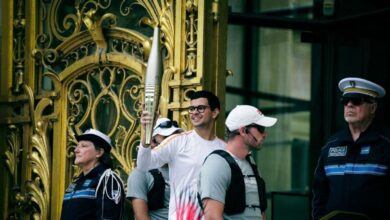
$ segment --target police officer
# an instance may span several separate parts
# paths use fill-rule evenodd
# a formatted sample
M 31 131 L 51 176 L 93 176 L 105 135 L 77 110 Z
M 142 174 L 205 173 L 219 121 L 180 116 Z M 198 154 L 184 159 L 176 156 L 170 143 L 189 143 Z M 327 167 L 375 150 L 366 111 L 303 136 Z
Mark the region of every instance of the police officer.
M 61 220 L 70 220 L 105 219 L 116 220 L 120 219 L 123 211 L 124 193 L 124 189 L 123 184 L 119 176 L 111 170 L 111 163 L 110 152 L 112 147 L 110 138 L 105 134 L 95 129 L 89 129 L 81 135 L 76 136 L 78 144 L 74 151 L 75 155 L 75 165 L 79 167 L 82 172 L 76 180 L 69 185 L 65 192 L 62 209 Z
M 313 206 L 312 215 L 314 220 L 318 219 L 324 216 L 328 220 L 328 216 L 335 215 L 336 217 L 331 219 L 389 219 L 390 203 L 390 175 L 389 171 L 390 159 L 390 137 L 389 129 L 385 128 L 379 121 L 375 120 L 375 113 L 378 107 L 377 100 L 385 95 L 385 90 L 379 85 L 367 80 L 359 78 L 344 78 L 339 83 L 339 89 L 343 92 L 341 100 L 344 106 L 344 119 L 348 123 L 348 127 L 332 136 L 322 149 L 316 170 L 315 170 L 313 186 Z
M 258 220 L 265 219 L 266 199 L 265 188 L 264 182 L 260 176 L 253 159 L 250 155 L 251 150 L 260 150 L 267 135 L 266 127 L 271 127 L 276 123 L 277 119 L 263 115 L 260 110 L 252 106 L 246 105 L 237 105 L 229 114 L 225 123 L 227 128 L 228 141 L 226 151 L 222 150 L 218 150 L 211 153 L 206 159 L 201 170 L 199 182 L 199 196 L 202 201 L 205 219 L 245 219 L 247 220 L 254 219 Z
M 128 179 L 128 185 L 127 198 L 131 201 L 135 219 L 140 220 L 152 219 L 153 220 L 161 220 L 168 219 L 168 212 L 170 192 L 168 166 L 166 165 L 159 168 L 151 170 L 148 173 L 137 168 L 132 171 Z M 156 124 L 153 129 L 151 148 L 153 149 L 159 145 L 163 141 L 170 136 L 176 134 L 183 132 L 184 130 L 178 127 L 177 123 L 167 118 L 159 118 L 156 122 Z

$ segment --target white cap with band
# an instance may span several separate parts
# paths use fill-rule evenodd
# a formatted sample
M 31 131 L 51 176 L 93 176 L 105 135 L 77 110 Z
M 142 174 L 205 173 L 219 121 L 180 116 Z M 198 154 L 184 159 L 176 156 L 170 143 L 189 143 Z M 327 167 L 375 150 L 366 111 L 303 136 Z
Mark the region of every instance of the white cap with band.
M 354 97 L 367 96 L 373 98 L 379 98 L 383 97 L 386 93 L 385 89 L 381 86 L 377 84 L 367 80 L 359 78 L 353 77 L 347 77 L 349 78 L 345 78 L 340 81 L 338 86 L 341 92 L 342 90 L 343 94 L 343 97 Z
M 229 114 L 227 118 L 225 123 L 229 131 L 233 131 L 251 124 L 256 124 L 265 127 L 270 127 L 274 125 L 277 121 L 277 119 L 272 117 L 268 117 L 263 114 L 260 110 L 252 106 L 248 105 L 237 105 Z

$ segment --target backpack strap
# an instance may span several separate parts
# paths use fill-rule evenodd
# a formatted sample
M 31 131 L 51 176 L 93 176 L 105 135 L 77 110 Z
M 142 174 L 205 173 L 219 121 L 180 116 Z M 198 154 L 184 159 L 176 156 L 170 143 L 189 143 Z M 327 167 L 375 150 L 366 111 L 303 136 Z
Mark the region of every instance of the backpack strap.
M 151 169 L 153 170 L 149 170 L 149 172 L 153 177 L 154 181 L 152 189 L 147 193 L 148 203 L 148 209 L 151 210 L 155 210 L 159 209 L 164 208 L 165 188 L 165 180 L 161 173 L 159 169 Z
M 242 172 L 240 168 L 233 157 L 225 150 L 214 150 L 209 156 L 212 154 L 216 154 L 224 158 L 228 163 L 231 169 L 231 180 L 228 187 L 226 194 L 224 212 L 228 215 L 236 214 L 244 212 L 246 205 L 245 188 L 245 184 Z
M 256 165 L 250 153 L 246 157 L 246 159 L 249 163 L 250 164 L 254 174 L 255 174 L 255 178 L 257 183 L 259 198 L 260 204 L 260 208 L 262 212 L 265 212 L 267 208 L 267 207 L 266 188 L 264 179 L 261 177 L 260 176 Z

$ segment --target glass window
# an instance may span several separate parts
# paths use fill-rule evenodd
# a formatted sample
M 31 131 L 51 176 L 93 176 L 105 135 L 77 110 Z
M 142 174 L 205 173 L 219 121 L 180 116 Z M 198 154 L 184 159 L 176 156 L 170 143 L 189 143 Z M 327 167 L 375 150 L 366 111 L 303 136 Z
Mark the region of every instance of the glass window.
M 237 13 L 255 13 L 260 14 L 258 13 L 269 15 L 277 16 L 296 17 L 300 17 L 303 15 L 306 17 L 311 18 L 311 13 L 313 5 L 313 0 L 277 0 L 279 1 L 271 0 L 244 1 L 240 0 L 229 0 L 229 8 L 230 12 Z
M 243 25 L 228 25 L 227 68 L 234 73 L 227 78 L 226 105 L 227 114 L 237 104 L 248 104 L 256 106 L 266 115 L 278 118 L 278 122 L 274 127 L 267 129 L 268 135 L 262 149 L 253 153 L 260 171 L 266 182 L 269 202 L 269 208 L 266 215 L 271 220 L 271 192 L 297 192 L 309 195 L 309 148 L 310 125 L 311 75 L 311 44 L 301 43 L 301 33 L 295 30 L 258 27 L 250 27 Z M 284 5 L 277 1 L 260 1 L 256 7 L 261 7 L 263 11 L 269 9 L 291 8 L 291 1 L 284 1 Z M 234 0 L 230 0 L 229 4 L 231 12 L 246 12 L 244 3 Z M 292 6 L 302 6 L 312 1 L 300 1 L 300 3 Z
M 310 117 L 309 107 L 310 95 L 311 67 L 310 56 L 311 54 L 310 45 L 298 42 L 300 38 L 299 33 L 289 30 L 283 30 L 264 28 L 259 31 L 259 56 L 256 62 L 258 64 L 253 74 L 257 74 L 257 83 L 256 88 L 260 95 L 253 103 L 261 109 L 267 115 L 273 116 L 278 118 L 278 123 L 272 128 L 268 129 L 269 133 L 262 152 L 256 153 L 260 169 L 267 180 L 269 191 L 273 191 L 308 190 L 308 183 L 299 186 L 293 184 L 300 173 L 304 173 L 304 170 L 296 171 L 292 165 L 296 165 L 297 161 L 307 163 Z M 307 168 L 307 165 L 301 168 Z

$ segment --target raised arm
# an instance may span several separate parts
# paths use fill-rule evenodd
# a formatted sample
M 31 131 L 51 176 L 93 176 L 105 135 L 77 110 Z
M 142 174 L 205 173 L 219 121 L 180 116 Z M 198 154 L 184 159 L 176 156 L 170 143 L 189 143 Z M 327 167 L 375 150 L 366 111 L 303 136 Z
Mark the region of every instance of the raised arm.
M 146 171 L 153 168 L 157 168 L 159 166 L 153 166 L 153 162 L 152 158 L 150 145 L 146 145 L 145 140 L 145 135 L 142 135 L 140 145 L 138 149 L 137 160 L 137 167 L 142 170 Z M 141 115 L 140 121 L 142 126 L 143 131 L 145 131 L 145 128 L 147 124 L 154 123 L 151 116 L 149 112 L 144 110 Z
M 152 150 L 150 146 L 145 146 L 145 137 L 143 136 L 141 140 L 141 144 L 138 149 L 137 160 L 137 167 L 142 170 L 145 171 L 163 166 L 163 165 L 168 164 L 175 155 L 176 154 L 178 145 L 174 139 L 174 135 L 170 136 L 172 137 L 165 139 L 168 141 L 164 141 L 159 145 Z M 151 118 L 149 112 L 143 110 L 141 117 L 141 122 L 143 129 L 146 124 L 151 123 Z

